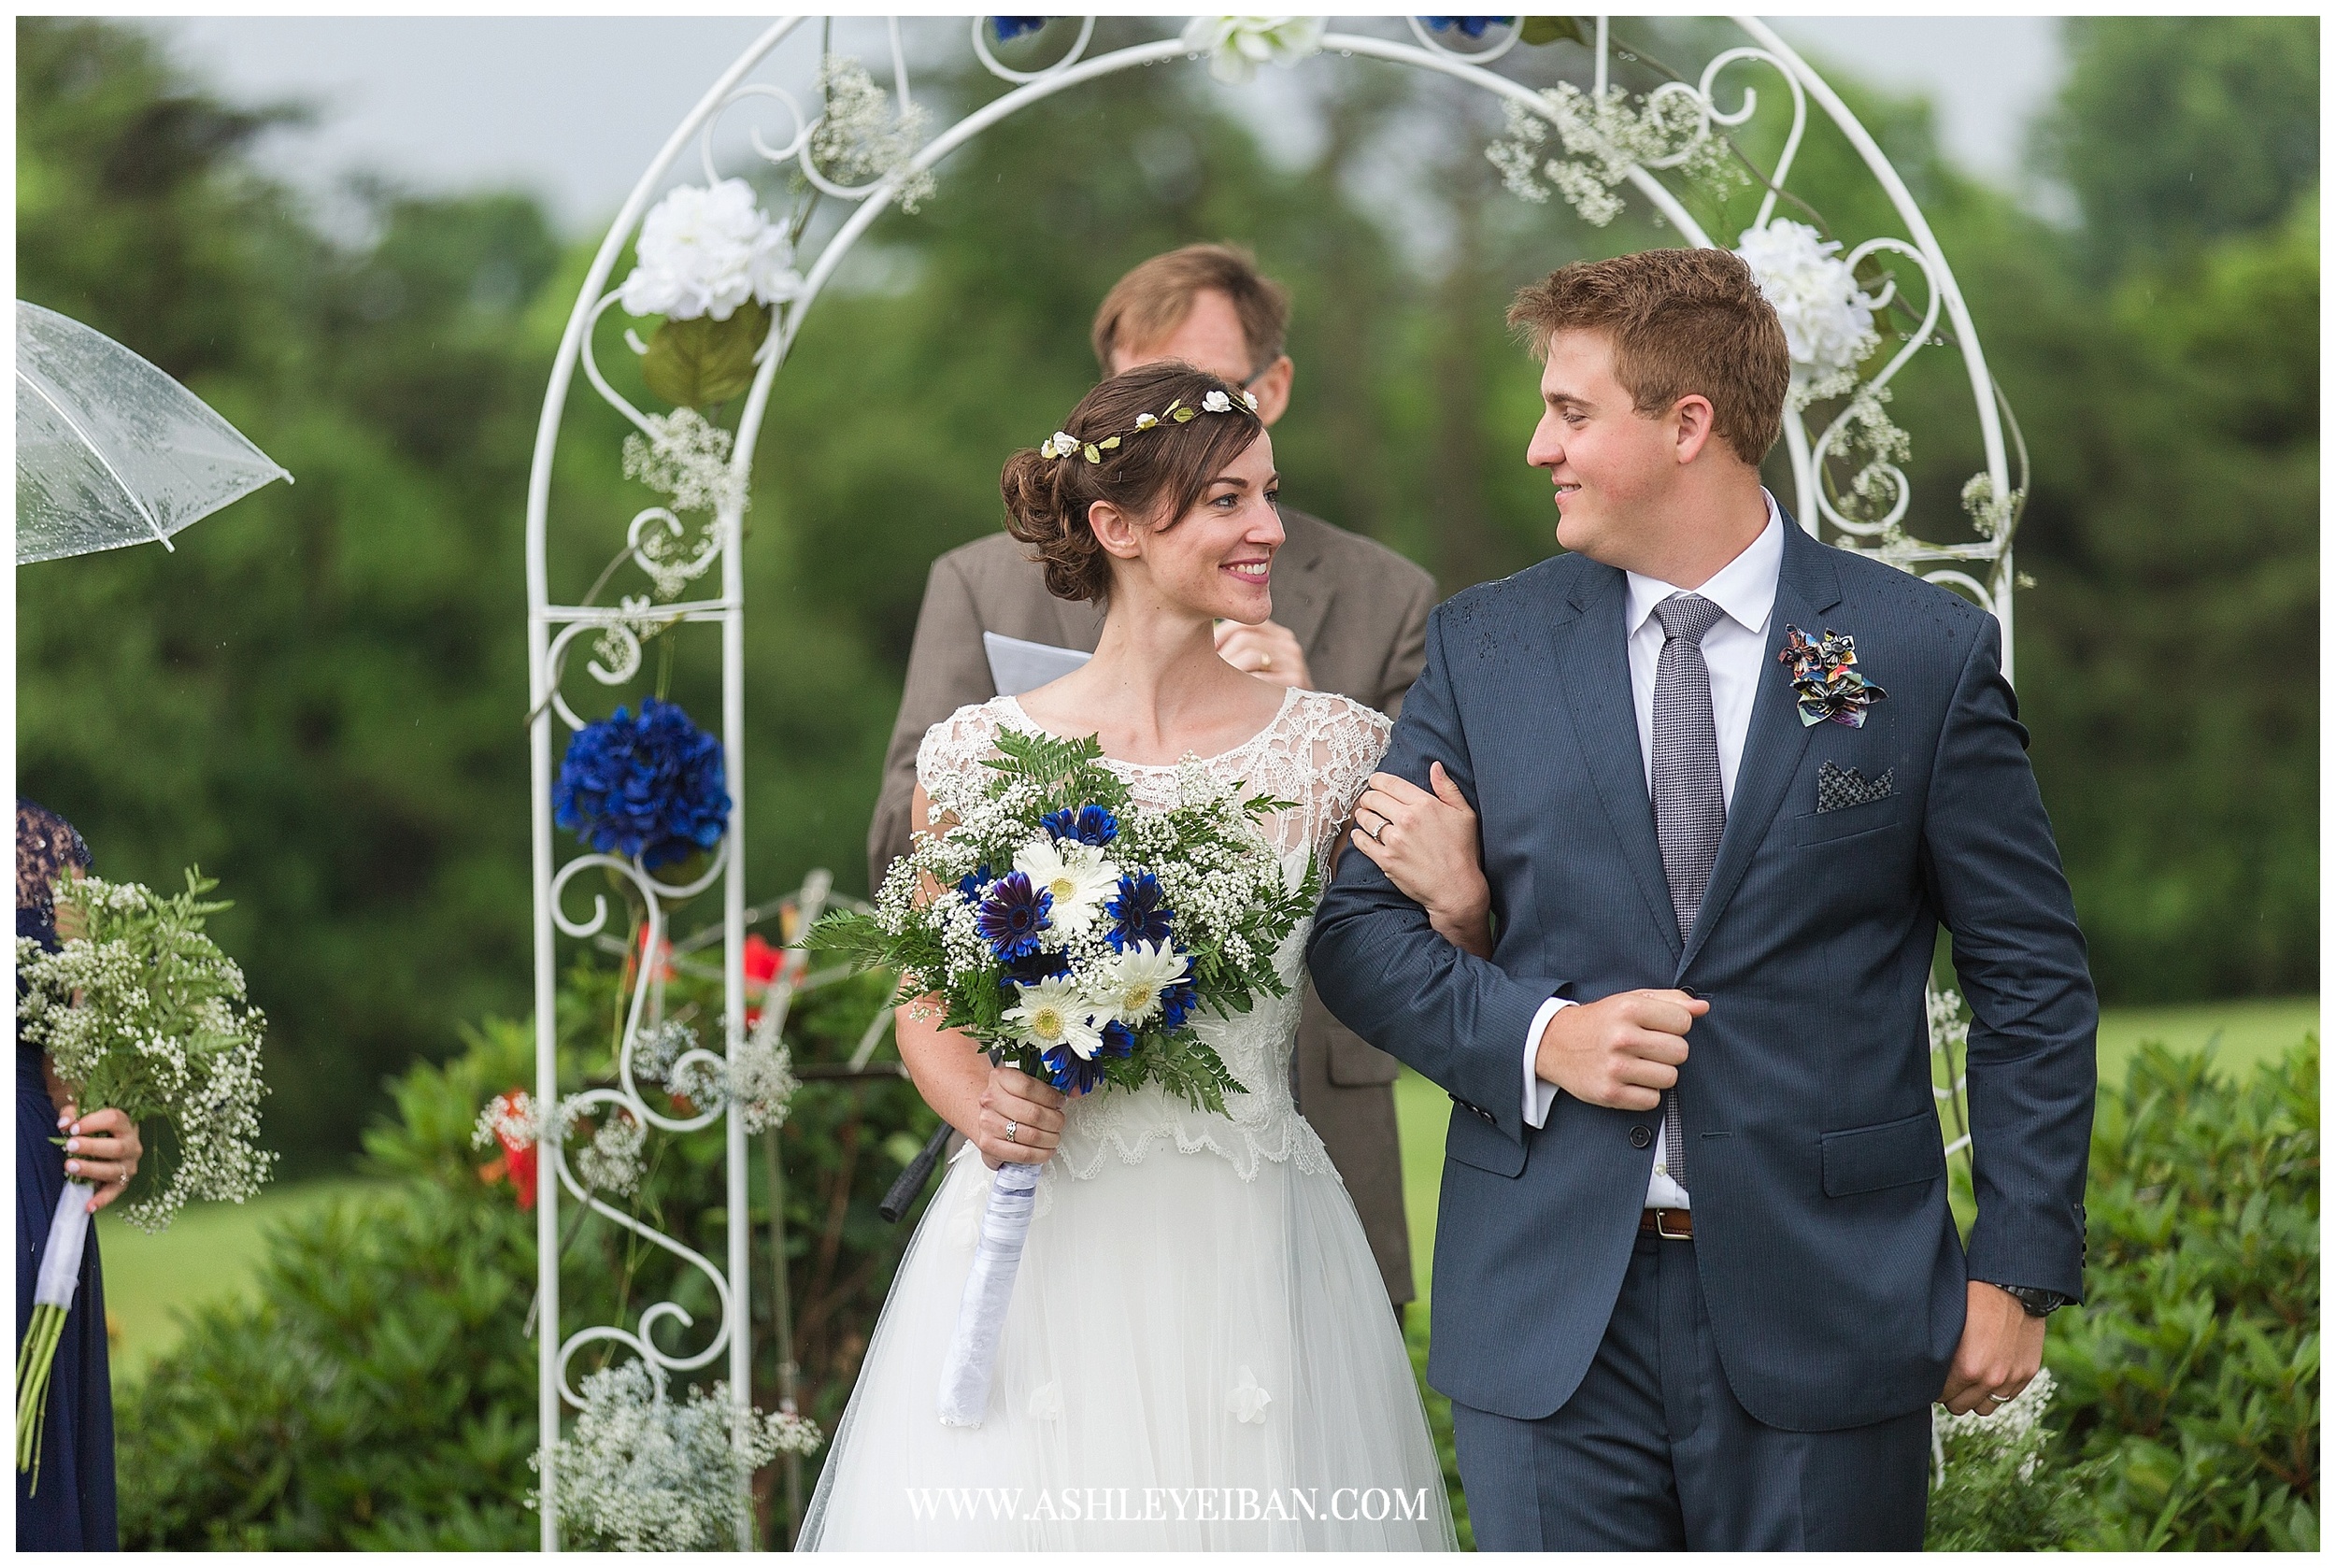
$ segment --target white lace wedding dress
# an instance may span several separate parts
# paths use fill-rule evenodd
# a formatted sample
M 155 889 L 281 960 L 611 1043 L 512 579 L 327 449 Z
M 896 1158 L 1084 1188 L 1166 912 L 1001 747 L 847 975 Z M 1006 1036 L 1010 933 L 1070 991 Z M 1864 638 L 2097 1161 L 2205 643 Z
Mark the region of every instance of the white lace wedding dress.
M 1293 1108 L 1289 1073 L 1309 919 L 1276 957 L 1291 994 L 1229 1020 L 1196 1014 L 1198 1030 L 1246 1088 L 1216 1117 L 1153 1088 L 1074 1100 L 1058 1156 L 1046 1163 L 998 1353 L 987 1419 L 979 1429 L 945 1426 L 936 1415 L 942 1357 L 959 1309 L 990 1175 L 975 1149 L 961 1147 L 905 1253 L 805 1518 L 798 1549 L 1453 1549 L 1446 1490 L 1405 1349 L 1359 1218 L 1317 1134 Z M 1268 821 L 1284 856 L 1322 858 L 1386 746 L 1388 720 L 1339 695 L 1292 691 L 1264 732 L 1204 764 L 1216 775 L 1299 805 Z M 918 755 L 918 776 L 935 803 L 980 783 L 999 726 L 1036 730 L 1011 696 L 961 710 L 928 734 Z M 1163 799 L 1175 769 L 1112 763 L 1139 801 Z

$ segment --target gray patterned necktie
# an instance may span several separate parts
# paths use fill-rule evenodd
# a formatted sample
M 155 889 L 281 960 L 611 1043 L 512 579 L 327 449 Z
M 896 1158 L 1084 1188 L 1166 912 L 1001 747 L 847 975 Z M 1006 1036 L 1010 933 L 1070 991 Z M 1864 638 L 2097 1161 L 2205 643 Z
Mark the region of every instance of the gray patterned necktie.
M 1726 804 L 1719 763 L 1709 672 L 1700 642 L 1724 613 L 1717 605 L 1692 594 L 1677 593 L 1658 604 L 1653 612 L 1666 634 L 1658 664 L 1652 712 L 1653 800 L 1660 849 L 1676 919 L 1683 940 L 1692 928 L 1708 884 L 1726 823 Z M 1663 1096 L 1667 1173 L 1684 1190 L 1687 1187 L 1684 1141 L 1675 1090 Z

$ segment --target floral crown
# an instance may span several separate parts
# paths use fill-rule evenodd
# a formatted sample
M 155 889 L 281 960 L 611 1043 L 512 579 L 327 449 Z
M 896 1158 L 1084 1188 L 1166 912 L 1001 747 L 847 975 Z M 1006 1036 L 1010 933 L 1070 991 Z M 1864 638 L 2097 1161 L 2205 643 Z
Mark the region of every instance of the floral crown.
M 1171 403 L 1162 415 L 1139 414 L 1130 435 L 1145 432 L 1167 422 L 1185 423 L 1202 412 L 1225 413 L 1232 411 L 1232 396 L 1221 389 L 1208 391 L 1198 408 L 1184 404 L 1180 398 Z M 1085 440 L 1060 430 L 1038 449 L 1040 456 L 1052 460 L 1081 453 L 1090 463 L 1101 463 L 1104 453 L 1120 448 L 1124 436 L 1117 434 L 1100 441 Z M 1245 390 L 1238 394 L 1250 412 L 1255 412 L 1259 402 L 1254 394 Z

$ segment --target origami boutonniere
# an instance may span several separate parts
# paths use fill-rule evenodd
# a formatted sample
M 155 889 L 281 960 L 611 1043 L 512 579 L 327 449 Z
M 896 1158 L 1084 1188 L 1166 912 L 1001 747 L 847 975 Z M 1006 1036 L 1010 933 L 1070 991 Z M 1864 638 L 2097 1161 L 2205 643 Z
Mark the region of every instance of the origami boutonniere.
M 1805 728 L 1828 719 L 1852 728 L 1862 727 L 1869 706 L 1887 697 L 1885 690 L 1868 680 L 1854 668 L 1857 662 L 1853 637 L 1828 630 L 1814 643 L 1798 626 L 1787 625 L 1788 643 L 1780 652 L 1779 662 L 1790 666 L 1800 719 Z

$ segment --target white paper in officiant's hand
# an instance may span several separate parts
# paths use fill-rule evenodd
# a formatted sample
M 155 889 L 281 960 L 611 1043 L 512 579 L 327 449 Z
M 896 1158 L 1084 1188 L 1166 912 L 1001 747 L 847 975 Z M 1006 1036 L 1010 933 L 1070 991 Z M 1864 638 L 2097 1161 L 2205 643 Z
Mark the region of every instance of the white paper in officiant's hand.
M 1017 695 L 1049 683 L 1086 664 L 1093 655 L 1083 651 L 983 632 L 983 642 L 994 685 L 999 695 Z

